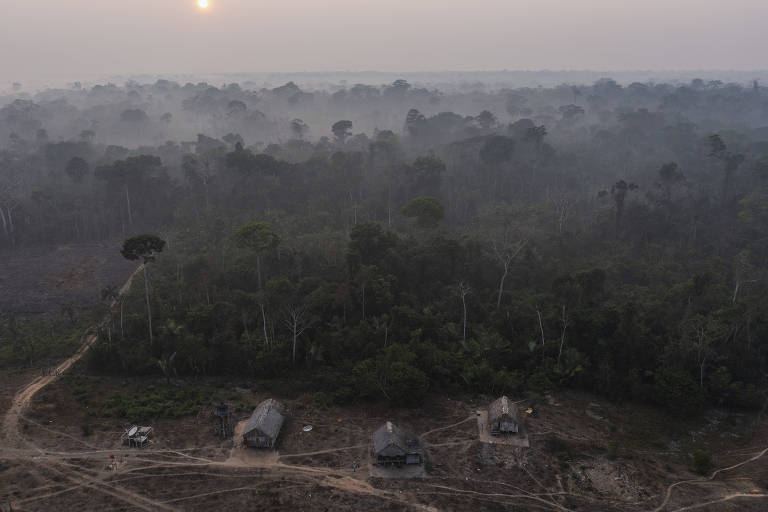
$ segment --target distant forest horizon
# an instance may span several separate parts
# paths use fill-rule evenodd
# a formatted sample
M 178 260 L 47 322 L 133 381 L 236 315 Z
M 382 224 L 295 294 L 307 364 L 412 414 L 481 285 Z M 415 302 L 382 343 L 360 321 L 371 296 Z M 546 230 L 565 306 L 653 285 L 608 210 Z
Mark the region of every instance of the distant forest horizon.
M 209 83 L 213 85 L 236 83 L 247 88 L 276 87 L 290 81 L 295 82 L 299 87 L 311 89 L 325 89 L 357 84 L 374 85 L 387 85 L 398 79 L 406 79 L 416 87 L 433 87 L 448 92 L 461 88 L 481 88 L 485 90 L 525 87 L 552 87 L 563 84 L 574 85 L 589 85 L 600 79 L 609 78 L 622 85 L 627 85 L 635 82 L 683 84 L 698 78 L 704 80 L 719 80 L 726 83 L 750 84 L 754 81 L 768 82 L 768 69 L 742 70 L 598 70 L 584 69 L 562 70 L 522 70 L 507 69 L 471 71 L 451 70 L 427 71 L 387 71 L 373 70 L 351 71 L 331 71 L 190 72 L 170 73 L 133 72 L 125 73 L 91 73 L 66 75 L 54 73 L 34 76 L 0 76 L 0 102 L 3 95 L 16 92 L 35 93 L 51 88 L 69 88 L 76 84 L 86 87 L 111 83 L 122 85 L 127 82 L 152 83 L 158 80 L 166 80 L 184 83 Z

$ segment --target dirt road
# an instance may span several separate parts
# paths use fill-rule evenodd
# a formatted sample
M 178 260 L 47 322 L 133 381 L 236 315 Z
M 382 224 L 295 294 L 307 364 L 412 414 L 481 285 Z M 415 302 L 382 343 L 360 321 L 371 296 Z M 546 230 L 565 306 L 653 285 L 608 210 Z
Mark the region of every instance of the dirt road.
M 20 423 L 24 410 L 28 407 L 36 393 L 52 382 L 57 378 L 55 375 L 38 377 L 14 395 L 11 407 L 6 413 L 3 419 L 2 435 L 5 439 L 5 447 L 10 448 L 26 448 L 30 446 L 20 434 L 19 429 Z M 86 333 L 83 342 L 76 352 L 57 367 L 58 371 L 63 374 L 82 358 L 98 339 L 97 334 Z M 119 291 L 119 295 L 124 295 L 129 289 L 134 277 L 144 268 L 140 266 L 131 275 Z M 116 302 L 111 305 L 114 306 Z

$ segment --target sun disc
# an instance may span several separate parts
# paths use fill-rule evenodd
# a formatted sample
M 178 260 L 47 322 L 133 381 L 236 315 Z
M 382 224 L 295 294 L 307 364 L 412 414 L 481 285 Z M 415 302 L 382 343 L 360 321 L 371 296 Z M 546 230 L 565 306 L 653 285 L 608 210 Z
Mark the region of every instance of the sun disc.
M 207 0 L 198 0 L 198 4 L 199 8 L 203 9 L 207 9 L 209 6 L 209 1 Z

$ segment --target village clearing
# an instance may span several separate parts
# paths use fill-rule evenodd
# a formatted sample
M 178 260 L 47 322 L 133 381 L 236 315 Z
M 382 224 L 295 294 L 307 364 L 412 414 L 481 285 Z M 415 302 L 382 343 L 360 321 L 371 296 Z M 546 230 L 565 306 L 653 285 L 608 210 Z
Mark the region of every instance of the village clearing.
M 575 392 L 542 399 L 525 419 L 530 448 L 479 441 L 477 413 L 491 397 L 437 398 L 418 409 L 394 409 L 380 404 L 330 408 L 314 404 L 312 396 L 280 397 L 289 412 L 276 451 L 242 448 L 239 435 L 250 412 L 247 407 L 236 413 L 239 421 L 233 438 L 224 440 L 214 436 L 208 406 L 201 407 L 200 414 L 152 421 L 156 434 L 152 444 L 142 450 L 122 446 L 118 438 L 127 421 L 117 418 L 94 417 L 73 395 L 67 381 L 82 371 L 76 364 L 63 379 L 34 377 L 31 385 L 10 400 L 5 391 L 4 443 L 0 463 L 1 506 L 22 510 L 203 510 L 216 506 L 237 510 L 653 510 L 764 510 L 768 485 L 768 458 L 758 457 L 768 441 L 763 425 L 755 429 L 754 418 L 721 412 L 692 421 L 665 422 L 662 412 L 636 406 L 618 406 Z M 426 460 L 416 479 L 380 478 L 371 468 L 371 432 L 389 419 L 419 434 Z M 688 472 L 684 440 L 692 438 L 714 447 L 716 464 L 721 467 L 735 466 L 708 479 Z M 237 403 L 252 404 L 272 395 L 266 390 L 249 390 L 233 384 L 225 393 Z M 3 374 L 4 389 L 19 388 L 32 374 Z M 99 377 L 101 393 L 126 386 L 125 379 Z M 92 433 L 83 435 L 83 424 L 91 425 Z M 302 429 L 307 423 L 314 426 L 309 433 Z
M 213 507 L 231 510 L 320 511 L 440 511 L 445 510 L 530 511 L 755 511 L 768 509 L 768 425 L 762 416 L 712 409 L 695 417 L 675 416 L 651 407 L 611 403 L 584 393 L 570 392 L 536 397 L 520 405 L 525 423 L 522 435 L 504 440 L 483 434 L 478 427 L 488 425 L 482 413 L 496 396 L 431 397 L 418 409 L 395 408 L 380 403 L 331 408 L 317 396 L 276 392 L 282 387 L 243 381 L 209 380 L 191 382 L 89 375 L 79 360 L 93 344 L 96 338 L 87 335 L 77 353 L 58 365 L 64 376 L 40 375 L 39 370 L 0 372 L 0 406 L 3 411 L 0 452 L 0 511 L 48 511 L 52 510 L 111 511 L 209 510 Z M 426 462 L 412 478 L 381 478 L 373 467 L 371 434 L 387 420 L 418 435 Z M 143 449 L 129 448 L 119 441 L 126 428 L 138 420 L 113 405 L 116 396 L 128 396 L 133 390 L 167 398 L 174 414 L 147 418 L 155 433 L 151 443 Z M 266 398 L 276 398 L 287 407 L 287 419 L 274 450 L 245 449 L 242 445 L 242 430 L 255 405 Z M 222 399 L 235 410 L 235 436 L 224 440 L 214 435 L 211 410 Z M 715 466 L 706 476 L 690 473 L 690 453 L 701 446 L 712 450 Z

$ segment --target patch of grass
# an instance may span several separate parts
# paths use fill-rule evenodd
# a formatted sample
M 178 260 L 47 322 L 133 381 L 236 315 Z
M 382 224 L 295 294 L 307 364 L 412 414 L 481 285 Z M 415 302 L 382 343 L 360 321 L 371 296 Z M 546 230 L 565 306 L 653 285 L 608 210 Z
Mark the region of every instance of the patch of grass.
M 312 401 L 314 406 L 321 410 L 327 410 L 331 406 L 332 402 L 332 398 L 327 394 L 321 391 L 322 392 L 317 392 L 312 395 Z
M 210 401 L 211 395 L 201 388 L 192 388 L 162 387 L 151 385 L 135 388 L 132 392 L 118 391 L 111 393 L 99 409 L 99 415 L 111 417 L 124 417 L 129 418 L 133 421 L 144 421 L 152 418 L 163 417 L 177 418 L 198 413 L 200 406 Z

